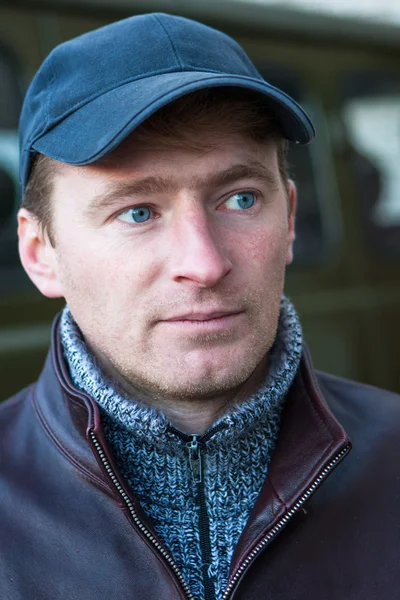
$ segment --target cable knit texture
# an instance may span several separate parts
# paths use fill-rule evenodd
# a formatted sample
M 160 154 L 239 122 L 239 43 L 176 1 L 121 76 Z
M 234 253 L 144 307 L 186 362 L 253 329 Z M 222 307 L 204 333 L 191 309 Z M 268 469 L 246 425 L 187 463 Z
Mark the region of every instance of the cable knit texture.
M 212 427 L 212 432 L 217 425 L 219 429 L 209 437 L 202 450 L 203 466 L 203 483 L 196 483 L 190 467 L 187 440 L 172 429 L 165 415 L 121 393 L 115 383 L 106 377 L 97 361 L 89 351 L 67 306 L 62 313 L 61 334 L 64 352 L 74 384 L 94 398 L 100 407 L 105 434 L 115 456 L 117 464 L 150 519 L 157 533 L 171 553 L 196 600 L 204 600 L 204 592 L 199 522 L 199 486 L 204 485 L 212 560 L 207 572 L 214 585 L 216 599 L 220 599 L 226 586 L 233 552 L 264 482 L 278 435 L 285 396 L 298 369 L 302 350 L 302 333 L 297 315 L 291 303 L 284 297 L 281 304 L 281 311 L 275 344 L 271 350 L 268 371 L 263 384 L 256 394 L 231 408 Z

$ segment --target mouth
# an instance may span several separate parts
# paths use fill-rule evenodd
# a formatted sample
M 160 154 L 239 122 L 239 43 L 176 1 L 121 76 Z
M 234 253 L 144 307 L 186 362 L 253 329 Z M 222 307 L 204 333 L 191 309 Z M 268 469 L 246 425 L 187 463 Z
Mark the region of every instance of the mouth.
M 176 316 L 166 320 L 168 322 L 177 322 L 186 321 L 201 322 L 221 319 L 239 314 L 244 311 L 222 310 L 221 311 L 199 312 L 195 312 L 187 313 L 182 315 Z
M 203 334 L 207 335 L 214 334 L 232 334 L 244 316 L 244 311 L 211 311 L 209 312 L 193 312 L 173 317 L 163 322 L 170 330 L 183 333 L 199 335 Z

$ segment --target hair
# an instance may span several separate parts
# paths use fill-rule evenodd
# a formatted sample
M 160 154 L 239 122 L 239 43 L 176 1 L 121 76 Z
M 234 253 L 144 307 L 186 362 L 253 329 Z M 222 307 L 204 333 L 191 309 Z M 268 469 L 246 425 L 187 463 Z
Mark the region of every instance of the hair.
M 188 148 L 188 150 L 201 150 L 210 148 L 221 140 L 221 134 L 238 134 L 261 144 L 272 141 L 276 143 L 279 173 L 286 192 L 288 179 L 287 162 L 287 143 L 278 124 L 273 110 L 265 97 L 260 94 L 241 88 L 222 88 L 205 89 L 188 94 L 161 108 L 140 125 L 114 150 L 97 162 L 105 164 L 123 154 L 130 143 L 150 143 L 158 148 Z M 52 225 L 52 199 L 55 176 L 60 166 L 60 162 L 39 153 L 34 160 L 21 205 L 34 215 L 43 231 L 47 234 L 52 245 L 55 246 L 55 235 Z M 201 132 L 202 136 L 200 142 L 196 134 Z

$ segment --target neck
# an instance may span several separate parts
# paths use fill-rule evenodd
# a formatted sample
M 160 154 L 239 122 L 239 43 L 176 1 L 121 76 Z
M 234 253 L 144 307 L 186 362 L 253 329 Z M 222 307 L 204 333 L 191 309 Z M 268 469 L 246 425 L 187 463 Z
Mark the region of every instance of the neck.
M 228 409 L 254 394 L 264 381 L 268 359 L 268 355 L 259 363 L 254 371 L 246 381 L 233 389 L 229 389 L 218 395 L 206 398 L 189 398 L 191 399 L 161 396 L 153 391 L 136 386 L 126 380 L 105 357 L 90 347 L 91 352 L 95 355 L 102 367 L 105 374 L 119 386 L 127 395 L 140 401 L 143 405 L 161 412 L 166 416 L 168 420 L 176 429 L 189 434 L 203 435 Z

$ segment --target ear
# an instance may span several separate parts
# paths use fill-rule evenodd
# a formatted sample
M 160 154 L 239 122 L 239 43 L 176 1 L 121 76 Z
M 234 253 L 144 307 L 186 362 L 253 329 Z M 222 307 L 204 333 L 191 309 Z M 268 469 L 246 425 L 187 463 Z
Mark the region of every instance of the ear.
M 295 238 L 295 221 L 297 202 L 297 192 L 295 184 L 293 180 L 289 180 L 288 183 L 288 210 L 289 208 L 288 226 L 287 249 L 286 262 L 287 265 L 291 264 L 293 260 L 293 246 Z
M 26 272 L 32 281 L 42 294 L 49 298 L 53 298 L 62 297 L 61 286 L 57 274 L 57 258 L 55 250 L 51 243 L 47 233 L 43 231 L 36 217 L 29 211 L 22 208 L 17 214 L 18 222 L 19 252 L 22 264 Z

